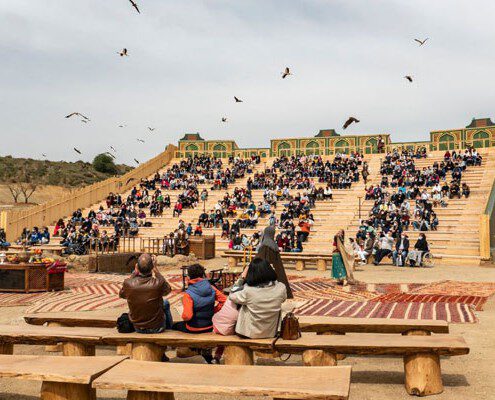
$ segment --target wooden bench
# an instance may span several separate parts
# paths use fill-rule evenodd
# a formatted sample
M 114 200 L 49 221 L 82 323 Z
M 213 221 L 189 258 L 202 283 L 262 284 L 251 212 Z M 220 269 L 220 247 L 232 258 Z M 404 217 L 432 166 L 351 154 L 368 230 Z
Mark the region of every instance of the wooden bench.
M 283 261 L 289 262 L 293 262 L 297 265 L 295 267 L 297 271 L 302 271 L 306 268 L 306 264 L 316 264 L 318 271 L 324 271 L 327 269 L 327 265 L 332 259 L 332 254 L 311 253 L 307 252 L 299 253 L 288 253 L 281 252 L 280 254 Z M 221 257 L 228 259 L 229 267 L 233 268 L 237 267 L 239 260 L 242 260 L 246 257 L 243 251 L 234 250 L 224 251 Z M 253 252 L 253 257 L 256 255 Z
M 194 393 L 206 395 L 247 396 L 269 396 L 275 399 L 312 399 L 341 400 L 348 399 L 350 384 L 351 367 L 322 367 L 311 369 L 300 367 L 254 366 L 228 366 L 222 365 L 214 366 L 195 364 L 149 363 L 140 361 L 128 360 L 118 365 L 96 379 L 92 384 L 93 388 L 100 390 L 128 390 L 127 400 L 174 400 L 174 393 Z
M 326 333 L 330 332 L 339 333 L 389 333 L 404 334 L 410 331 L 423 331 L 426 333 L 441 333 L 445 334 L 449 333 L 449 326 L 446 321 L 438 320 L 409 320 L 377 318 L 351 318 L 316 316 L 299 316 L 299 320 L 302 331 L 307 332 Z M 112 328 L 116 328 L 116 321 L 122 310 L 115 311 L 111 310 L 107 315 L 94 316 L 94 314 L 86 312 L 67 313 L 69 312 L 49 313 L 29 314 L 24 316 L 24 320 L 29 324 L 36 325 L 55 324 L 59 326 L 78 327 L 89 327 Z
M 54 345 L 62 342 L 63 356 L 95 356 L 95 345 L 102 344 L 102 337 L 115 331 L 115 329 L 90 328 L 49 327 L 28 325 L 17 326 L 8 325 L 0 325 L 0 354 L 13 354 L 14 344 L 46 345 Z
M 0 378 L 12 378 L 42 382 L 41 395 L 41 400 L 96 400 L 96 391 L 91 385 L 93 380 L 123 361 L 126 357 L 66 357 L 62 359 L 60 357 L 21 355 L 0 355 Z

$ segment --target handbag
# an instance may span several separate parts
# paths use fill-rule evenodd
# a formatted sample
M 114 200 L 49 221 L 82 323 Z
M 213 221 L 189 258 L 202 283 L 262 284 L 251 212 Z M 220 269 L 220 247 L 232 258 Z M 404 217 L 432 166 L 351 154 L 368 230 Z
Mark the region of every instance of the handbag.
M 129 315 L 128 313 L 123 313 L 117 320 L 117 329 L 119 333 L 131 333 L 135 332 L 135 330 L 134 326 L 130 320 Z
M 301 336 L 301 331 L 299 321 L 297 317 L 295 316 L 293 312 L 289 312 L 282 320 L 279 337 L 285 340 L 298 340 Z

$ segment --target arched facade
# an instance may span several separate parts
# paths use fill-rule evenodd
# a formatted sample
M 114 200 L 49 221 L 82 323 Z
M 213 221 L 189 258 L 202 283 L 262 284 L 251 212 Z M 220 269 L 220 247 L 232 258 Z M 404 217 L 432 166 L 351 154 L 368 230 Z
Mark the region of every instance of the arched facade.
M 490 147 L 490 136 L 487 132 L 481 131 L 482 132 L 478 132 L 473 135 L 473 146 L 476 148 Z
M 187 157 L 194 157 L 194 155 L 198 153 L 199 149 L 197 145 L 193 144 L 190 144 L 185 147 L 186 152 L 185 153 L 186 158 Z
M 306 155 L 320 155 L 320 146 L 318 142 L 314 141 L 310 141 L 306 146 Z
M 377 148 L 378 140 L 375 138 L 369 138 L 365 143 L 364 153 L 367 154 L 377 153 L 378 151 L 378 146 Z
M 222 144 L 216 144 L 213 148 L 213 156 L 219 158 L 225 158 L 227 157 L 226 146 Z
M 278 155 L 281 156 L 290 156 L 292 152 L 291 151 L 291 147 L 289 143 L 287 142 L 281 142 L 278 146 Z
M 342 153 L 349 154 L 349 144 L 347 140 L 342 139 L 335 142 L 335 153 Z
M 440 151 L 453 150 L 455 149 L 455 138 L 452 134 L 446 133 L 439 137 L 439 149 Z

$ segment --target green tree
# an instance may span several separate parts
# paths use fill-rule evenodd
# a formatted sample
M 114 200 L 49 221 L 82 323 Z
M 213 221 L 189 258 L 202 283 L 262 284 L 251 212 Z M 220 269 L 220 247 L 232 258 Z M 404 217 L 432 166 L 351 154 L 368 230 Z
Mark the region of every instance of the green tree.
M 116 174 L 117 172 L 117 168 L 111 156 L 107 154 L 103 153 L 98 155 L 94 158 L 92 165 L 93 164 L 94 169 L 99 172 L 109 174 Z

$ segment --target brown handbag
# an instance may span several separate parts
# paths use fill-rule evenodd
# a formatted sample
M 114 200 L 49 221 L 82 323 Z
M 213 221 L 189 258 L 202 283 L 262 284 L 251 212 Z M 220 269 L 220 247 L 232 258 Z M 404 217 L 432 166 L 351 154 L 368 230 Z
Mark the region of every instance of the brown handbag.
M 285 340 L 296 340 L 301 337 L 301 331 L 299 321 L 297 317 L 292 312 L 288 312 L 283 319 L 281 325 L 280 333 L 279 337 Z

